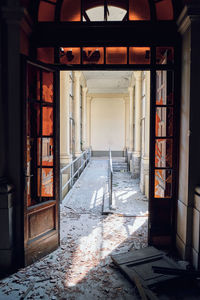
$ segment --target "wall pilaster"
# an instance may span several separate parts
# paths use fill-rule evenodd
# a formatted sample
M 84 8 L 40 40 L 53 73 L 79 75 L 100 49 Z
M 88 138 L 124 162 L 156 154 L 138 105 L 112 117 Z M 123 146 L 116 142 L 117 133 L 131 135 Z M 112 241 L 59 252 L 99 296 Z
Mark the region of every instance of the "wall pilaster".
M 134 151 L 132 157 L 132 162 L 133 166 L 132 171 L 133 169 L 133 175 L 132 173 L 133 178 L 139 178 L 140 174 L 140 170 L 141 152 L 141 110 L 142 90 L 142 72 L 140 71 L 136 71 L 135 73 L 134 71 L 135 81 L 135 118 L 134 137 Z
M 69 88 L 69 71 L 62 71 L 60 74 L 60 160 L 61 164 L 67 164 L 72 160 L 72 156 L 70 153 L 70 109 Z
M 90 148 L 91 146 L 91 102 L 93 98 L 91 96 L 87 96 L 87 148 Z
M 88 89 L 89 88 L 85 87 L 83 89 L 82 107 L 82 138 L 83 146 L 82 144 L 83 150 L 86 150 L 87 146 L 87 95 Z
M 81 130 L 80 115 L 81 114 L 80 107 L 80 82 L 81 72 L 79 71 L 75 71 L 74 74 L 74 113 L 75 131 L 75 155 L 76 157 L 80 155 L 82 153 L 81 149 L 80 140 L 80 134 Z

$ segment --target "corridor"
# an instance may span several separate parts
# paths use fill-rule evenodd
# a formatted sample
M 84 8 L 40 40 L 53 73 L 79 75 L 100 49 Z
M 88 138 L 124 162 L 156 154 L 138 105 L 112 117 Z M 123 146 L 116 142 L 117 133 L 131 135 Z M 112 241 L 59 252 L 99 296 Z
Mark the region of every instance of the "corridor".
M 28 290 L 27 299 L 81 299 L 85 300 L 106 299 L 138 299 L 135 288 L 125 279 L 115 267 L 111 261 L 110 255 L 125 252 L 131 249 L 138 249 L 147 245 L 147 217 L 128 217 L 120 216 L 116 214 L 102 215 L 102 207 L 104 190 L 107 180 L 107 160 L 103 158 L 101 159 L 92 159 L 90 163 L 72 189 L 64 200 L 61 206 L 60 219 L 60 248 L 27 268 L 22 269 L 18 272 L 0 282 L 0 299 L 22 299 Z M 136 184 L 135 189 L 139 190 Z

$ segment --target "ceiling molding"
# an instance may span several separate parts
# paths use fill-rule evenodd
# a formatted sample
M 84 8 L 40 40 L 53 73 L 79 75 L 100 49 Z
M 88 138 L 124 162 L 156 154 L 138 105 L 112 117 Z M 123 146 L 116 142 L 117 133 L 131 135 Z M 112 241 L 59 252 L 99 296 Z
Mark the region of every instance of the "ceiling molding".
M 88 97 L 95 98 L 123 98 L 128 97 L 128 93 L 116 93 L 118 94 L 114 93 L 110 94 L 102 93 L 103 94 L 99 93 L 90 93 L 89 92 Z

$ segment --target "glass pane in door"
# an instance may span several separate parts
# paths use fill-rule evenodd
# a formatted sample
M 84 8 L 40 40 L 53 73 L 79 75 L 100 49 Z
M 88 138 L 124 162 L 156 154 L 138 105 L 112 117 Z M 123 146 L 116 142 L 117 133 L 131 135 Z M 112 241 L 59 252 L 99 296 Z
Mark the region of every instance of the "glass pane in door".
M 42 135 L 44 136 L 48 136 L 53 135 L 53 107 L 43 107 L 42 110 Z
M 54 95 L 54 76 L 52 72 L 45 71 L 29 64 L 28 75 L 28 81 L 29 85 L 27 93 L 27 109 L 26 113 L 27 119 L 27 124 L 26 129 L 27 135 L 26 167 L 27 201 L 27 206 L 31 206 L 45 201 L 54 196 L 54 160 Z M 42 97 L 40 100 L 40 93 Z

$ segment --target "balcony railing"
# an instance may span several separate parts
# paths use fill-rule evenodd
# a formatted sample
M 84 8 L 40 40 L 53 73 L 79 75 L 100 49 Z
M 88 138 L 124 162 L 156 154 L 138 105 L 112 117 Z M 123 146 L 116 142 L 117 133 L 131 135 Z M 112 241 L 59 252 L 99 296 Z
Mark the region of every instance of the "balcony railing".
M 76 181 L 80 176 L 84 169 L 88 164 L 91 158 L 91 149 L 86 149 L 82 154 L 67 165 L 61 168 L 60 173 L 60 201 L 62 201 L 66 195 L 67 193 L 73 186 Z M 66 175 L 67 179 L 67 181 L 63 183 L 63 175 Z M 66 194 L 65 192 L 66 190 Z

